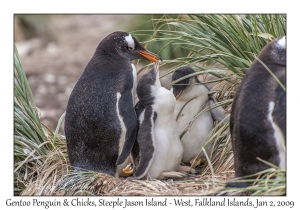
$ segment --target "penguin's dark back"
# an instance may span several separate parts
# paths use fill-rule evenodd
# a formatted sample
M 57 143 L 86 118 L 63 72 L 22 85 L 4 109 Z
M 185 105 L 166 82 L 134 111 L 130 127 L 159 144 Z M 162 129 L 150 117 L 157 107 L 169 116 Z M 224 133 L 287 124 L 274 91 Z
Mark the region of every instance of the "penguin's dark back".
M 276 145 L 274 142 L 274 131 L 272 125 L 267 117 L 269 114 L 269 103 L 273 101 L 281 109 L 277 109 L 277 117 L 281 119 L 281 123 L 280 127 L 283 127 L 284 139 L 286 134 L 285 128 L 286 118 L 286 93 L 282 88 L 262 64 L 256 59 L 251 66 L 244 77 L 236 93 L 232 107 L 232 111 L 230 119 L 230 131 L 232 135 L 233 147 L 235 158 L 235 169 L 237 177 L 255 173 L 264 169 L 268 168 L 268 166 L 258 161 L 257 156 L 276 165 L 279 165 L 278 153 Z M 278 52 L 281 54 L 279 60 L 274 57 L 274 50 L 269 46 L 262 50 L 258 57 L 274 74 L 278 78 L 280 82 L 286 85 L 286 75 L 285 52 Z
M 117 99 L 117 92 L 123 93 L 125 89 L 130 95 L 133 84 L 132 71 L 132 67 L 130 61 L 123 61 L 126 65 L 122 66 L 117 62 L 110 63 L 110 59 L 101 59 L 96 53 L 86 67 L 82 75 L 76 84 L 70 96 L 67 106 L 65 120 L 65 131 L 67 139 L 68 148 L 68 152 L 71 164 L 80 167 L 99 172 L 99 168 L 87 159 L 101 160 L 106 160 L 105 154 L 108 156 L 113 156 L 113 158 L 107 162 L 108 165 L 115 164 L 118 157 L 118 141 L 111 142 L 110 139 L 119 139 L 122 131 L 116 111 Z M 114 171 L 103 171 L 114 176 Z M 111 69 L 122 69 L 123 73 L 118 72 Z M 103 161 L 103 168 L 105 168 L 106 161 Z M 107 169 L 110 170 L 112 168 L 107 165 Z M 112 148 L 108 152 L 107 148 Z M 119 59 L 123 59 L 120 55 Z M 124 74 L 127 70 L 128 74 Z M 121 108 L 126 109 L 126 106 Z M 90 157 L 85 157 L 85 155 Z

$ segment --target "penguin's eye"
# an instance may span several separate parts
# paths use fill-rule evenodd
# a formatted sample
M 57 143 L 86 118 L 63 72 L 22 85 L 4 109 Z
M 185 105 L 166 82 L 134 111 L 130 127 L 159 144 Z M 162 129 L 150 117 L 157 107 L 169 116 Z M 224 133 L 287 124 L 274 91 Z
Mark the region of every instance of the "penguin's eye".
M 127 48 L 131 51 L 135 49 L 131 47 L 130 47 Z

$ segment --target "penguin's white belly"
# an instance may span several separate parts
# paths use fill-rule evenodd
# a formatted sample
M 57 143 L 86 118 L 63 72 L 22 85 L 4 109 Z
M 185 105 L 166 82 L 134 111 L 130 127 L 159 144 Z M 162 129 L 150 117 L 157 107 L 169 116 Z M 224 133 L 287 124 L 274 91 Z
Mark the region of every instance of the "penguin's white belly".
M 205 141 L 208 135 L 213 128 L 213 120 L 210 112 L 208 111 L 199 116 L 193 123 L 186 132 L 181 139 L 184 151 L 183 154 L 183 162 L 188 163 L 197 156 Z M 203 95 L 202 97 L 199 96 L 188 103 L 181 112 L 181 113 L 177 121 L 178 130 L 180 135 L 187 127 L 197 114 L 203 105 L 208 99 L 207 95 Z M 175 116 L 177 116 L 180 111 L 187 101 L 176 101 Z M 210 152 L 210 144 L 205 151 L 209 154 Z M 208 105 L 204 106 L 207 107 Z
M 177 131 L 177 127 L 174 115 L 175 99 L 172 93 L 164 88 L 160 88 L 156 96 L 155 104 L 153 106 L 154 111 L 158 114 L 154 124 L 154 132 L 156 148 L 156 153 L 150 168 L 149 167 L 148 173 L 149 177 L 153 179 L 158 178 L 162 172 L 167 171 L 176 171 L 181 161 L 183 152 L 183 148 Z

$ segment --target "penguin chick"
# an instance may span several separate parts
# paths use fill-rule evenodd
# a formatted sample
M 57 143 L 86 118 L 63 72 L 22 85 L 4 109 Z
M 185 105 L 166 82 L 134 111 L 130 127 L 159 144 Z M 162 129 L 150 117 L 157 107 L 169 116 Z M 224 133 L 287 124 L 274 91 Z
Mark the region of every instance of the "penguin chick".
M 136 84 L 136 70 L 131 61 L 137 59 L 145 59 L 154 62 L 162 58 L 146 50 L 140 44 L 132 35 L 125 32 L 118 31 L 108 35 L 99 44 L 94 54 L 74 88 L 71 94 L 66 108 L 65 125 L 65 131 L 67 143 L 67 150 L 71 165 L 77 168 L 91 170 L 104 173 L 118 177 L 122 170 L 128 163 L 128 157 L 133 146 L 137 132 L 137 120 L 134 108 L 134 99 Z
M 286 165 L 286 108 L 286 92 L 264 66 L 265 64 L 285 87 L 286 85 L 286 37 L 281 37 L 269 42 L 260 52 L 257 59 L 254 61 L 245 75 L 235 95 L 232 107 L 230 122 L 230 129 L 234 155 L 234 159 L 235 177 L 241 177 L 257 173 L 270 167 L 270 166 L 258 160 L 260 158 L 284 169 Z M 227 187 L 245 187 L 250 184 L 243 181 L 239 183 L 228 183 Z
M 174 114 L 175 102 L 175 98 L 171 92 L 163 87 L 161 85 L 159 78 L 159 72 L 156 72 L 155 67 L 141 77 L 137 86 L 137 95 L 139 100 L 136 106 L 136 111 L 139 123 L 139 129 L 136 142 L 135 143 L 132 151 L 132 155 L 135 167 L 134 172 L 134 176 L 138 179 L 146 178 L 157 179 L 165 172 L 176 171 L 180 164 L 183 152 L 183 148 L 179 138 Z
M 177 119 L 178 131 L 180 135 L 185 131 L 187 127 L 194 118 L 199 112 L 200 110 L 208 107 L 213 105 L 217 102 L 213 97 L 209 95 L 209 90 L 203 83 L 202 85 L 197 76 L 191 76 L 187 78 L 180 81 L 173 85 L 172 91 L 176 98 L 177 99 L 174 113 Z M 203 115 L 198 116 L 189 129 L 185 132 L 181 138 L 184 150 L 182 162 L 188 164 L 197 156 L 202 146 L 203 146 L 208 135 L 214 127 L 214 120 L 222 121 L 225 117 L 223 108 L 220 106 L 213 109 L 202 114 Z M 184 66 L 179 68 L 173 73 L 172 78 L 172 82 L 189 75 L 195 73 L 194 69 L 188 66 Z M 206 150 L 208 154 L 211 150 L 211 145 L 207 145 Z

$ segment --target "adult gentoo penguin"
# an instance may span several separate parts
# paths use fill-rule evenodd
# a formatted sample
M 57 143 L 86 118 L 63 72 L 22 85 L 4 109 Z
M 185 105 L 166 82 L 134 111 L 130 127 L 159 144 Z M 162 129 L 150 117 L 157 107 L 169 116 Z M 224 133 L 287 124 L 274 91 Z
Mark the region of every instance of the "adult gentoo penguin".
M 153 62 L 162 59 L 158 56 L 144 49 L 132 35 L 125 32 L 118 31 L 108 35 L 99 44 L 93 56 L 87 65 L 83 73 L 73 89 L 68 102 L 65 119 L 65 130 L 68 155 L 72 166 L 118 176 L 128 162 L 128 158 L 137 134 L 137 120 L 134 108 L 134 97 L 136 85 L 136 70 L 131 61 L 137 59 L 146 59 Z
M 181 140 L 184 150 L 182 162 L 188 164 L 197 156 L 201 148 L 204 144 L 207 137 L 214 127 L 214 120 L 222 121 L 225 117 L 224 110 L 221 106 L 219 106 L 204 113 L 196 118 L 196 120 L 190 125 L 190 123 L 199 112 L 202 109 L 215 105 L 216 101 L 209 93 L 210 92 L 206 85 L 202 84 L 196 76 L 191 76 L 187 78 L 177 82 L 174 84 L 172 90 L 177 100 L 174 113 L 177 119 L 178 131 L 181 136 L 183 133 Z M 175 70 L 172 76 L 172 82 L 173 82 L 181 78 L 195 73 L 194 69 L 188 66 L 184 66 Z M 206 148 L 207 153 L 210 153 L 211 148 L 209 144 Z M 192 126 L 188 130 L 187 126 Z
M 262 159 L 280 167 L 285 169 L 286 161 L 285 159 L 286 155 L 285 151 L 286 137 L 286 94 L 285 90 L 286 82 L 286 36 L 276 39 L 268 43 L 259 54 L 257 59 L 254 61 L 245 75 L 235 95 L 230 118 L 230 127 L 234 156 L 235 177 L 241 177 L 257 173 L 270 167 L 256 158 Z M 226 185 L 230 187 L 245 187 L 249 185 L 248 183 L 235 183 L 233 182 Z M 276 76 L 274 77 L 267 69 L 267 68 Z M 276 81 L 276 77 L 281 82 Z
M 147 73 L 142 76 L 139 81 L 137 87 L 137 95 L 139 100 L 135 107 L 139 123 L 139 129 L 136 142 L 132 150 L 132 154 L 134 165 L 134 176 L 138 179 L 147 178 L 154 179 L 161 178 L 165 176 L 182 176 L 183 174 L 176 172 L 181 162 L 183 152 L 183 148 L 178 135 L 174 113 L 175 103 L 175 98 L 171 92 L 163 87 L 161 85 L 159 78 L 158 66 L 156 66 Z

